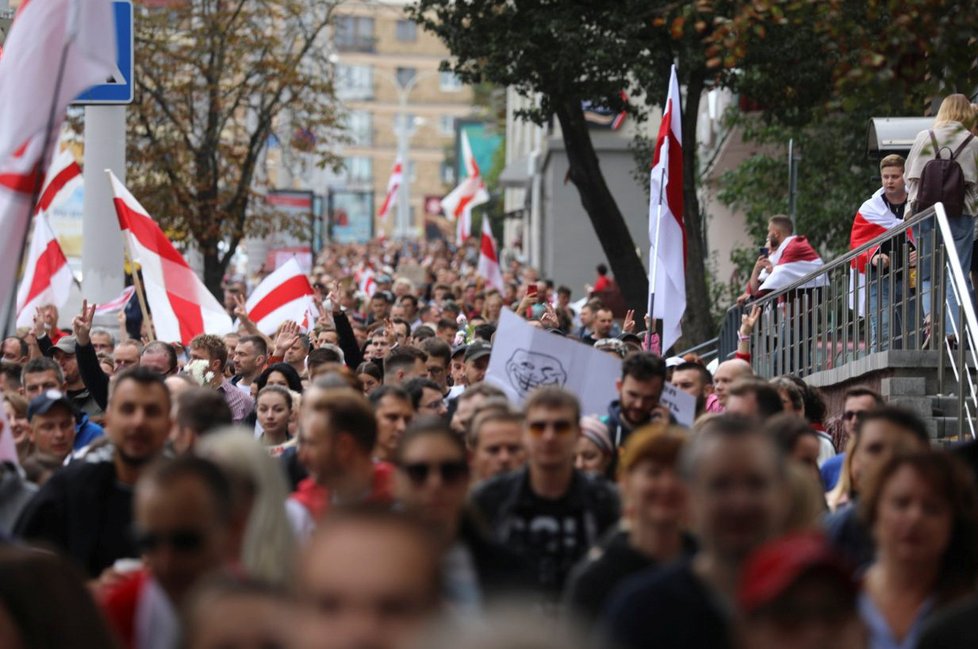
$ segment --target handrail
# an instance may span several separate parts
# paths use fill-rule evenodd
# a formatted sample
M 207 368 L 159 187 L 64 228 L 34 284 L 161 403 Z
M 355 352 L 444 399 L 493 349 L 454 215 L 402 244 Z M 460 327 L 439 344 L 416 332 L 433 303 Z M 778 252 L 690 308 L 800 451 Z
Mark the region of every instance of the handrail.
M 967 430 L 975 438 L 978 409 L 978 386 L 972 372 L 978 367 L 978 319 L 965 269 L 961 269 L 950 222 L 943 205 L 937 204 L 786 286 L 754 300 L 749 307 L 761 307 L 761 317 L 751 336 L 752 366 L 761 377 L 789 373 L 804 377 L 815 372 L 832 369 L 866 356 L 888 350 L 929 350 L 937 353 L 937 391 L 945 395 L 945 367 L 954 375 L 959 434 Z M 865 253 L 876 250 L 884 243 L 892 265 L 867 265 L 863 273 L 856 273 L 851 262 Z M 731 308 L 718 341 L 721 348 L 738 311 Z M 916 264 L 909 263 L 910 254 L 916 254 Z M 873 362 L 885 362 L 887 356 Z

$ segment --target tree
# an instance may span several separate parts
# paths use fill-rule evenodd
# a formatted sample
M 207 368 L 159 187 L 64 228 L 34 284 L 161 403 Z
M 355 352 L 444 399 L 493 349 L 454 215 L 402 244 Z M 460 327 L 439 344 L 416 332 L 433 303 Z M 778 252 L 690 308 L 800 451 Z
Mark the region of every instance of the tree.
M 292 0 L 194 0 L 163 8 L 142 8 L 136 20 L 136 100 L 130 111 L 128 159 L 131 189 L 174 239 L 191 242 L 203 256 L 205 285 L 219 297 L 222 278 L 238 245 L 247 236 L 263 236 L 277 230 L 307 228 L 270 209 L 260 198 L 268 182 L 260 169 L 270 140 L 279 142 L 283 157 L 293 153 L 320 165 L 336 163 L 329 150 L 337 121 L 324 33 L 335 3 Z

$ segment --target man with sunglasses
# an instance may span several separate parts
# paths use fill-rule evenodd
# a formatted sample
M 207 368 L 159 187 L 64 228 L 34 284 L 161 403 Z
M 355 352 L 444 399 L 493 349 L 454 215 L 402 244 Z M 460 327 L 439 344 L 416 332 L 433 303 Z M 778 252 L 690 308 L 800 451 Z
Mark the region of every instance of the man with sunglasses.
M 844 434 L 843 443 L 839 448 L 844 449 L 847 442 L 855 437 L 859 418 L 865 413 L 885 405 L 885 402 L 880 394 L 869 388 L 860 386 L 848 389 L 845 394 L 842 421 Z M 829 491 L 834 488 L 838 480 L 846 455 L 844 451 L 822 462 L 820 472 L 825 491 Z
M 107 581 L 119 577 L 110 569 L 118 559 L 136 557 L 136 548 L 129 533 L 132 517 L 132 489 L 150 462 L 161 455 L 171 427 L 171 405 L 170 394 L 161 375 L 144 367 L 135 367 L 117 374 L 106 412 L 106 435 L 112 444 L 89 454 L 84 461 L 74 463 L 56 472 L 26 507 L 15 526 L 14 535 L 24 540 L 53 546 L 70 558 L 91 578 L 103 576 Z
M 531 393 L 525 404 L 524 442 L 527 458 L 527 467 L 486 480 L 471 495 L 475 506 L 489 523 L 498 541 L 520 555 L 531 567 L 536 588 L 553 604 L 558 599 L 570 569 L 618 518 L 619 505 L 616 493 L 606 482 L 592 479 L 574 468 L 576 446 L 580 432 L 580 405 L 574 395 L 558 387 L 543 387 Z
M 210 461 L 192 456 L 182 457 L 154 464 L 139 480 L 135 494 L 133 535 L 144 566 L 107 589 L 101 600 L 107 619 L 128 647 L 143 649 L 154 647 L 177 646 L 180 632 L 177 612 L 183 608 L 188 594 L 202 578 L 231 564 L 235 559 L 231 548 L 240 546 L 240 539 L 233 538 L 231 485 L 222 471 Z

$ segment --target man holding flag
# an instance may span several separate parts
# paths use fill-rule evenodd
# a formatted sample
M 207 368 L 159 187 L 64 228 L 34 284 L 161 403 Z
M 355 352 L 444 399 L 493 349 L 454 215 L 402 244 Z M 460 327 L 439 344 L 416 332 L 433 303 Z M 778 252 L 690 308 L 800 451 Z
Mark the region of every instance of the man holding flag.
M 655 319 L 661 319 L 663 323 L 661 352 L 665 353 L 682 335 L 681 322 L 686 306 L 685 272 L 686 238 L 683 210 L 683 168 L 681 107 L 676 67 L 672 65 L 668 94 L 656 143 L 650 185 L 650 209 L 649 232 L 651 245 L 650 258 L 650 285 L 649 308 L 654 329 Z M 645 345 L 651 343 L 651 333 Z

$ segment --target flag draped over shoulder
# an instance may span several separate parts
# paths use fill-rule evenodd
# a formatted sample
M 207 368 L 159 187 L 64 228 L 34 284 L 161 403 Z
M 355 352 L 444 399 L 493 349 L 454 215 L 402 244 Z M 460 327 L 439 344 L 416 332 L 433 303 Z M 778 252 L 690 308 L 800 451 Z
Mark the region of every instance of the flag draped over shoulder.
M 824 262 L 804 235 L 790 235 L 784 240 L 775 252 L 770 255 L 769 259 L 773 266 L 773 270 L 768 274 L 759 287 L 759 291 L 770 292 L 786 288 L 810 273 L 815 271 L 823 266 Z M 827 285 L 827 277 L 821 275 L 797 288 L 803 289 L 814 288 Z
M 454 190 L 440 202 L 447 217 L 456 221 L 456 243 L 461 246 L 471 235 L 471 213 L 473 208 L 489 201 L 489 195 L 482 179 L 479 167 L 472 153 L 467 134 L 463 129 L 460 136 L 461 142 L 461 149 L 465 170 L 467 175 Z
M 116 53 L 115 32 L 111 0 L 31 0 L 21 4 L 6 41 L 0 63 L 0 233 L 0 293 L 10 295 L 14 290 L 22 247 L 32 208 L 31 201 L 48 156 L 44 143 L 54 144 L 69 102 L 86 89 L 105 80 L 115 69 Z M 0 319 L 6 323 L 8 316 L 5 301 L 0 308 Z M 63 54 L 65 63 L 60 87 L 57 82 Z M 53 113 L 54 117 L 48 134 L 49 120 Z
M 505 290 L 499 262 L 498 251 L 491 229 L 488 218 L 483 215 L 482 224 L 482 232 L 480 246 L 480 253 L 477 270 L 478 274 L 484 278 L 487 286 L 501 291 Z
M 683 213 L 683 160 L 680 93 L 676 70 L 674 65 L 671 71 L 668 94 L 656 143 L 650 185 L 649 234 L 651 246 L 650 266 L 658 264 L 654 285 L 650 267 L 650 289 L 655 295 L 652 317 L 663 321 L 662 350 L 668 350 L 682 334 L 681 322 L 686 306 L 685 268 L 686 254 L 686 236 Z
M 121 230 L 129 245 L 133 261 L 140 266 L 146 297 L 158 339 L 170 342 L 176 340 L 187 346 L 193 337 L 201 333 L 220 334 L 228 333 L 233 327 L 230 316 L 175 248 L 157 224 L 126 188 L 112 173 L 108 171 L 113 191 L 115 207 Z
M 313 290 L 306 275 L 304 275 L 295 258 L 291 258 L 264 279 L 254 290 L 246 302 L 248 316 L 262 333 L 271 336 L 285 321 L 303 322 L 312 304 Z
M 901 227 L 904 223 L 892 211 L 883 198 L 885 189 L 881 188 L 863 203 L 855 216 L 850 235 L 850 250 L 854 250 L 891 229 Z M 860 316 L 865 313 L 866 267 L 872 257 L 879 250 L 879 246 L 874 246 L 851 260 L 849 308 L 857 308 Z M 912 233 L 908 228 L 907 235 L 912 240 Z

